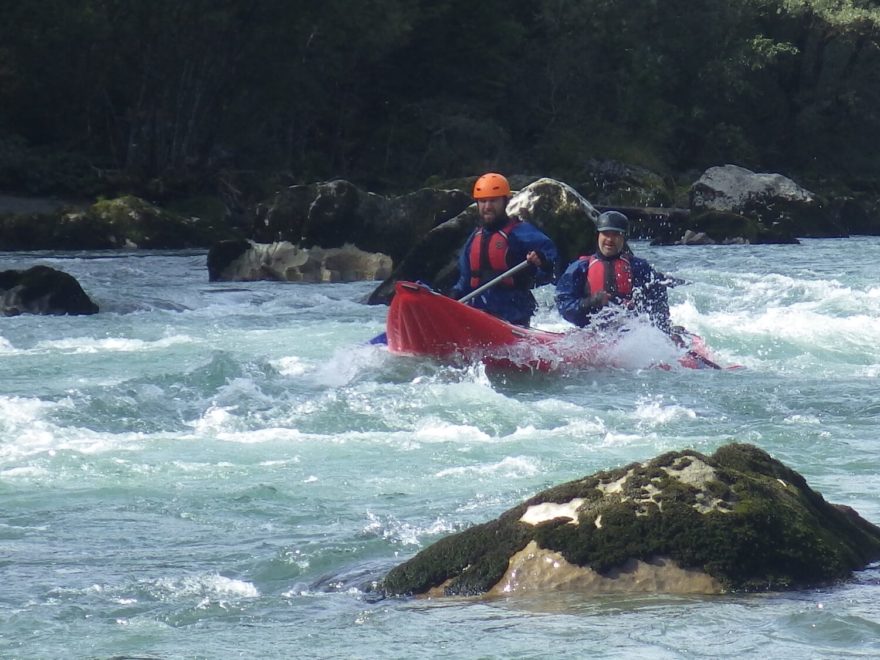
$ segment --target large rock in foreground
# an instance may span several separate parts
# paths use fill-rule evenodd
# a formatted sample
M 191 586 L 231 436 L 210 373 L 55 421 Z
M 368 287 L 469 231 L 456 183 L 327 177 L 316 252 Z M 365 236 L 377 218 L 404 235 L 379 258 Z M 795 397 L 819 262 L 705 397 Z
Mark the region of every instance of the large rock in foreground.
M 97 313 L 100 309 L 83 290 L 78 281 L 70 274 L 45 266 L 35 266 L 23 271 L 9 270 L 0 272 L 0 313 L 4 316 L 15 316 L 23 313 L 45 315 L 88 315 Z
M 546 490 L 493 520 L 441 540 L 388 573 L 381 586 L 387 595 L 454 595 L 503 594 L 554 589 L 572 589 L 591 593 L 614 592 L 718 593 L 731 590 L 760 591 L 810 587 L 843 579 L 880 557 L 880 530 L 847 506 L 830 504 L 808 486 L 803 477 L 755 446 L 730 443 L 708 457 L 691 450 L 667 453 L 646 463 L 602 472 Z

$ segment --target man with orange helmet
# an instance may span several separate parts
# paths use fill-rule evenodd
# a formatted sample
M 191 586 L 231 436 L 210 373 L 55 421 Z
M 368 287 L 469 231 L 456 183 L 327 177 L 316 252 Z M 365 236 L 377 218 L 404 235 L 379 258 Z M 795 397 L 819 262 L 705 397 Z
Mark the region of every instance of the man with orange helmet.
M 538 305 L 531 291 L 534 286 L 555 282 L 558 253 L 553 241 L 531 224 L 508 216 L 506 210 L 511 194 L 509 183 L 505 177 L 497 173 L 487 173 L 477 179 L 473 191 L 481 222 L 466 242 L 459 258 L 459 279 L 450 292 L 451 297 L 460 298 L 525 260 L 531 265 L 508 278 L 469 301 L 471 305 L 512 323 L 527 327 Z

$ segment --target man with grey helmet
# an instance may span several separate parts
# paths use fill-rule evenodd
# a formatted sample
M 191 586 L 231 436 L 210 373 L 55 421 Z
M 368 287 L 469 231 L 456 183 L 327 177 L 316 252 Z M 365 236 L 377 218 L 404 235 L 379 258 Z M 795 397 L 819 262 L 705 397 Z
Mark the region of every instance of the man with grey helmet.
M 560 314 L 568 321 L 580 327 L 617 317 L 619 312 L 646 313 L 654 326 L 672 335 L 665 277 L 656 271 L 643 259 L 634 256 L 627 247 L 626 238 L 629 228 L 629 219 L 617 210 L 601 213 L 596 223 L 598 248 L 594 255 L 581 257 L 570 265 L 557 283 L 555 300 Z

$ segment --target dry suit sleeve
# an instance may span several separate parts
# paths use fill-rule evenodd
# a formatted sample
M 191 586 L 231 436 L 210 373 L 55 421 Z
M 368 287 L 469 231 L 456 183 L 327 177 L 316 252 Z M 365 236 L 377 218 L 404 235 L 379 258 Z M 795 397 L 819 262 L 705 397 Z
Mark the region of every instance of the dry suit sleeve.
M 555 300 L 558 311 L 563 318 L 577 326 L 582 327 L 589 323 L 588 312 L 581 303 L 586 294 L 584 262 L 579 260 L 572 263 L 559 278 L 556 287 Z
M 462 249 L 458 259 L 459 277 L 457 281 L 449 291 L 449 296 L 456 299 L 459 299 L 471 291 L 470 281 L 471 277 L 469 256 L 470 252 L 470 247 L 474 237 L 472 233 Z

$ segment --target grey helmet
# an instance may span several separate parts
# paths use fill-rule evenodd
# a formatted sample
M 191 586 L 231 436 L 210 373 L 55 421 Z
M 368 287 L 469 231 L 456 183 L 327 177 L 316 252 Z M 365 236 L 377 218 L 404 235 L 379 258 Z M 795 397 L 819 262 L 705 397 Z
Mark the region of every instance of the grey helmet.
M 614 231 L 622 233 L 625 237 L 628 233 L 629 225 L 629 219 L 621 212 L 612 210 L 601 213 L 596 221 L 596 228 L 598 232 L 607 231 Z

